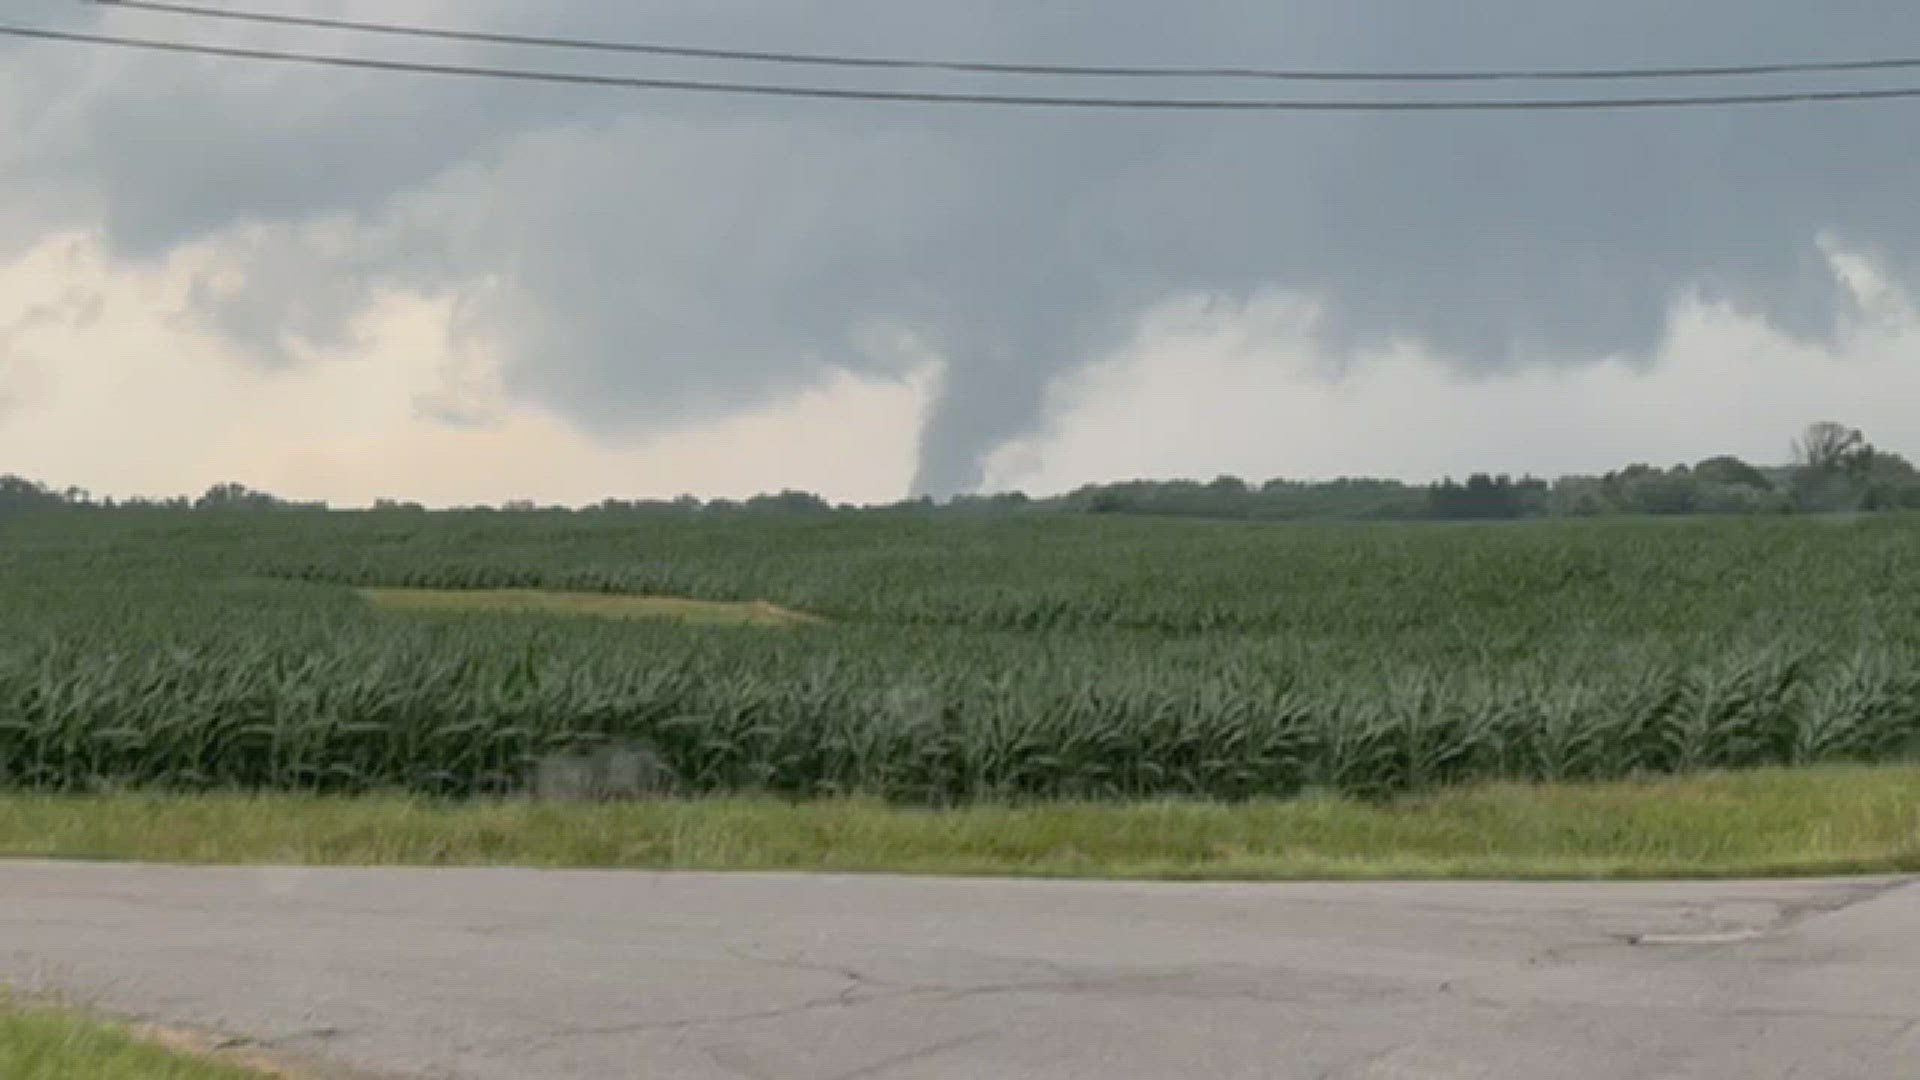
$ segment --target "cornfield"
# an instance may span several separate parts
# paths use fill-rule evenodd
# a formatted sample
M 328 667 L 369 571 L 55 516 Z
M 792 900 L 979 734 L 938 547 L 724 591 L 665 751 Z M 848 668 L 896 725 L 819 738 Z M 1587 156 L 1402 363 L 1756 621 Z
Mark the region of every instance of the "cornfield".
M 1835 760 L 1889 760 L 1920 752 L 1920 529 L 1913 518 L 1452 526 L 1252 526 L 1072 518 L 951 520 L 880 514 L 630 521 L 533 514 L 142 514 L 43 514 L 0 522 L 0 787 L 35 790 L 220 789 L 492 795 L 524 791 L 544 760 L 610 749 L 644 754 L 680 794 L 753 793 L 799 798 L 858 793 L 929 806 L 984 800 L 1280 797 L 1317 789 L 1373 797 L 1479 779 L 1603 778 Z M 557 616 L 381 612 L 360 597 L 360 586 L 620 592 L 722 600 L 765 600 L 823 617 L 821 626 L 717 627 Z

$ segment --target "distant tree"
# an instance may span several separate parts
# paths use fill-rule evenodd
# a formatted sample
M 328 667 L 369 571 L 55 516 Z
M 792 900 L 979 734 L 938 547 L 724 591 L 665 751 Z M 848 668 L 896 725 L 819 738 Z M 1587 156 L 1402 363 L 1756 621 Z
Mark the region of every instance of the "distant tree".
M 1428 490 L 1428 516 L 1444 520 L 1492 520 L 1518 518 L 1542 508 L 1547 501 L 1548 489 L 1546 483 L 1529 478 L 1517 484 L 1505 474 L 1497 477 L 1477 472 L 1462 485 L 1448 478 Z
M 815 512 L 831 510 L 831 505 L 822 497 L 814 493 L 792 490 L 784 490 L 776 494 L 762 494 L 753 496 L 746 501 L 745 508 L 752 511 Z
M 1700 507 L 1699 486 L 1689 470 L 1677 469 L 1663 472 L 1656 469 L 1635 476 L 1623 482 L 1622 502 L 1633 512 L 1651 514 L 1684 514 L 1697 512 Z
M 279 509 L 287 505 L 280 499 L 268 493 L 254 490 L 240 483 L 229 482 L 213 485 L 192 503 L 192 509 L 199 511 L 251 510 L 266 510 Z
M 1582 476 L 1566 476 L 1553 483 L 1549 508 L 1554 516 L 1577 517 L 1593 517 L 1616 511 L 1618 507 L 1611 497 L 1607 481 L 1598 478 Z
M 1869 510 L 1920 509 L 1920 471 L 1901 455 L 1884 451 L 1876 451 L 1857 480 L 1862 487 L 1861 508 Z
M 66 500 L 58 493 L 50 490 L 43 485 L 15 475 L 0 476 L 0 510 L 34 510 L 62 508 Z
M 1860 430 L 1830 421 L 1821 421 L 1809 425 L 1793 445 L 1794 461 L 1802 467 L 1822 471 L 1844 471 L 1863 459 L 1870 461 L 1873 451 Z
M 1695 478 L 1703 482 L 1767 490 L 1772 486 L 1763 472 L 1737 457 L 1723 455 L 1705 459 L 1694 466 L 1692 472 Z
M 1693 494 L 1693 512 L 1708 514 L 1755 514 L 1784 512 L 1793 508 L 1790 494 L 1770 489 L 1762 489 L 1747 485 L 1712 482 L 1697 482 Z
M 1898 486 L 1898 465 L 1879 470 L 1875 464 L 1883 457 L 1858 430 L 1827 420 L 1810 425 L 1794 444 L 1795 467 L 1790 477 L 1794 507 L 1809 512 L 1847 511 L 1882 508 Z M 1883 478 L 1877 485 L 1874 479 L 1877 473 Z
M 143 496 L 132 496 L 118 504 L 122 510 L 137 511 L 182 511 L 191 509 L 192 501 L 183 496 L 176 496 L 164 498 L 154 498 Z
M 1031 500 L 1022 492 L 1002 492 L 989 495 L 957 495 L 949 500 L 945 508 L 954 511 L 985 513 L 1013 511 L 1027 507 Z

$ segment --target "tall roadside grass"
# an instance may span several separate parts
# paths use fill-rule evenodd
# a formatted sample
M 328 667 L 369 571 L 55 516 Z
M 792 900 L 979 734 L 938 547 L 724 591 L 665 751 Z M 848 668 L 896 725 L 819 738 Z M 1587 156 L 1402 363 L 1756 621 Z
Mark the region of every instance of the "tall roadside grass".
M 666 800 L 564 806 L 523 800 L 446 802 L 388 796 L 341 799 L 304 796 L 0 796 L 0 856 L 228 864 L 849 871 L 1159 879 L 1561 878 L 1606 879 L 1920 872 L 1920 767 L 1818 766 L 1627 782 L 1477 785 L 1380 803 L 1326 797 L 1230 804 L 1181 801 L 983 805 L 938 811 L 892 807 L 869 801 Z

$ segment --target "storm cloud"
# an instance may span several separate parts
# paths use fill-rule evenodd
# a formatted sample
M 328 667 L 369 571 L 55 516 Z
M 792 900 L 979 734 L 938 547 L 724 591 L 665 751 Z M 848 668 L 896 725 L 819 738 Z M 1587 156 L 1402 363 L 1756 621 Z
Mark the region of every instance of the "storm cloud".
M 1194 294 L 1239 299 L 1279 290 L 1318 300 L 1328 355 L 1411 336 L 1455 365 L 1490 370 L 1652 355 L 1680 295 L 1728 299 L 1809 340 L 1833 332 L 1844 302 L 1819 246 L 1827 238 L 1873 253 L 1898 277 L 1920 256 L 1918 103 L 1589 114 L 1211 115 L 1010 111 L 641 94 L 256 65 L 20 42 L 0 47 L 0 246 L 19 250 L 55 228 L 97 228 L 118 260 L 156 260 L 186 245 L 219 243 L 229 272 L 194 292 L 197 311 L 266 365 L 299 363 L 289 341 L 334 342 L 383 290 L 404 289 L 457 298 L 462 330 L 498 344 L 512 391 L 611 441 L 739 412 L 842 372 L 903 375 L 934 356 L 944 369 L 922 440 L 916 490 L 943 495 L 978 486 L 986 456 L 1041 424 L 1049 387 L 1123 346 L 1153 304 Z M 1876 57 L 1920 48 L 1920 9 L 1860 0 L 1633 0 L 1577 7 L 1520 0 L 1327 0 L 1171 5 L 1159 0 L 1108 0 L 1095 7 L 1023 2 L 688 0 L 388 3 L 279 0 L 272 10 L 601 37 L 828 51 L 1099 63 L 1228 64 L 1330 68 L 1578 67 Z M 9 22 L 407 58 L 869 87 L 982 88 L 980 77 L 818 72 L 367 40 L 343 34 L 247 28 L 30 0 Z M 1155 81 L 1146 90 L 1170 96 L 1499 96 L 1515 88 L 1230 85 Z M 1775 79 L 1768 87 L 1893 86 L 1920 74 Z M 1006 79 L 992 87 L 1049 93 L 1128 89 L 1116 82 Z M 1525 89 L 1532 96 L 1620 93 L 1612 83 Z

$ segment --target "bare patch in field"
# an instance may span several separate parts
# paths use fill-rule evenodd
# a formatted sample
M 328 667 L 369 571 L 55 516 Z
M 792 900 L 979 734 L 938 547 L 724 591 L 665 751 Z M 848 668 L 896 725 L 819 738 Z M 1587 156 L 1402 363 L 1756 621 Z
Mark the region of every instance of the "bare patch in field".
M 818 617 L 763 601 L 706 601 L 681 598 L 529 589 L 462 590 L 403 588 L 369 588 L 360 591 L 375 607 L 385 611 L 420 614 L 503 614 L 669 620 L 708 625 L 765 626 L 793 626 L 822 623 Z

